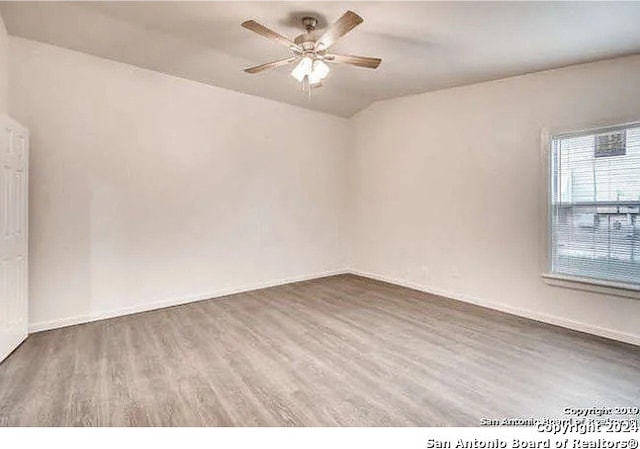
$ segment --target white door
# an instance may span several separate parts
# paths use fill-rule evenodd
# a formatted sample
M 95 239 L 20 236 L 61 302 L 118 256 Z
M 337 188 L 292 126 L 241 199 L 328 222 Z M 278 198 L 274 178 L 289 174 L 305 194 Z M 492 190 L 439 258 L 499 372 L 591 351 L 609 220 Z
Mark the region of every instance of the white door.
M 28 225 L 28 131 L 7 116 L 0 116 L 0 320 L 0 361 L 7 357 L 27 336 L 28 316 L 28 267 L 27 263 Z

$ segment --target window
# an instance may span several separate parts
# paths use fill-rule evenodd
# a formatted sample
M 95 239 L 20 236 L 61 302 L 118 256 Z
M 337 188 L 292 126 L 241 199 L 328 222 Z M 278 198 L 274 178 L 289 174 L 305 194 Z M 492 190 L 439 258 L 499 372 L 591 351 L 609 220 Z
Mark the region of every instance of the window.
M 551 138 L 551 230 L 551 274 L 579 278 L 596 283 L 626 284 L 636 289 L 640 287 L 640 124 L 635 124 L 582 133 L 557 135 Z

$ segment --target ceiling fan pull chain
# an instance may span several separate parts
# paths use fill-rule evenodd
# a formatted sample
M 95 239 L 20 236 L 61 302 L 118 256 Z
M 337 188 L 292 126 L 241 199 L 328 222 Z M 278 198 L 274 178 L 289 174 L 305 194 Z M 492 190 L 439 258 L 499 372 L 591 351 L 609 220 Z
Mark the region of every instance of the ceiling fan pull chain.
M 310 98 L 311 96 L 311 86 L 309 80 L 309 76 L 305 74 L 302 85 L 303 87 L 303 92 L 306 92 Z

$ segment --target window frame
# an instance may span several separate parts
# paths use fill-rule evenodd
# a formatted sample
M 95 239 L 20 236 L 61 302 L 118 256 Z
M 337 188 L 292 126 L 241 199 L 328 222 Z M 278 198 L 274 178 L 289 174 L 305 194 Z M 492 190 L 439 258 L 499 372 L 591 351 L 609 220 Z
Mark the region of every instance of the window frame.
M 552 229 L 553 207 L 553 175 L 552 171 L 553 155 L 552 143 L 554 138 L 573 137 L 603 132 L 612 132 L 631 127 L 640 126 L 640 120 L 636 119 L 611 121 L 604 123 L 593 123 L 583 126 L 568 127 L 560 129 L 542 128 L 540 142 L 542 151 L 541 153 L 544 187 L 541 197 L 543 214 L 542 235 L 542 256 L 540 262 L 542 280 L 548 285 L 609 295 L 640 299 L 640 281 L 638 284 L 610 281 L 593 278 L 560 274 L 552 272 L 552 260 L 553 248 Z

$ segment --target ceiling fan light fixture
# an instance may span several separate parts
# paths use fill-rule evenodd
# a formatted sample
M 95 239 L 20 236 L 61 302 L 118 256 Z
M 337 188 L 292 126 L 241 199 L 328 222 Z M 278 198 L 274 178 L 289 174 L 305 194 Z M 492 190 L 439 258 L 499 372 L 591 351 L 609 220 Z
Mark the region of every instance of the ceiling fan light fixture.
M 304 56 L 292 71 L 291 74 L 298 82 L 302 82 L 306 76 L 307 76 L 312 72 L 313 66 L 313 61 L 309 56 Z
M 308 77 L 308 80 L 311 85 L 317 85 L 327 76 L 330 70 L 328 65 L 319 59 L 314 59 L 305 55 L 292 71 L 291 74 L 298 82 L 303 82 L 305 77 Z
M 313 63 L 313 67 L 311 72 L 309 75 L 309 80 L 312 85 L 317 84 L 324 80 L 329 73 L 330 70 L 328 65 L 322 61 L 317 58 Z

